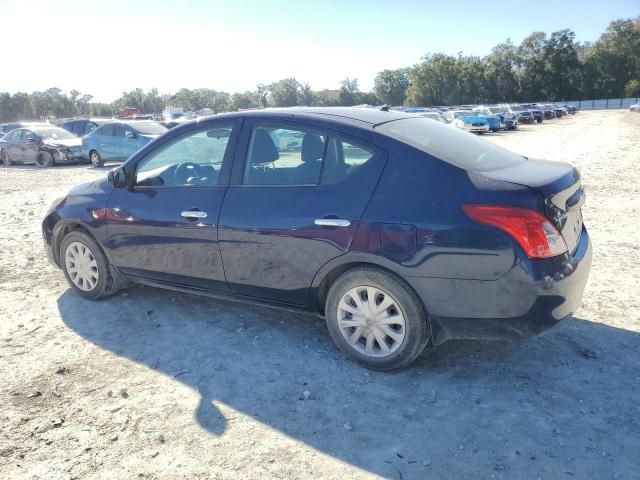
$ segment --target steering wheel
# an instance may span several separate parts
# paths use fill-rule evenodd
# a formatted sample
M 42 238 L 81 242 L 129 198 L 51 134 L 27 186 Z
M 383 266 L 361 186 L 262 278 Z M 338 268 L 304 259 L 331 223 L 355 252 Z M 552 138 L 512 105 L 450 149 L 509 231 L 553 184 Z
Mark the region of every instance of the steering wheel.
M 191 162 L 186 162 L 178 165 L 175 169 L 173 174 L 175 182 L 180 185 L 188 184 L 190 179 L 195 178 L 200 179 L 204 176 L 201 171 L 198 164 Z

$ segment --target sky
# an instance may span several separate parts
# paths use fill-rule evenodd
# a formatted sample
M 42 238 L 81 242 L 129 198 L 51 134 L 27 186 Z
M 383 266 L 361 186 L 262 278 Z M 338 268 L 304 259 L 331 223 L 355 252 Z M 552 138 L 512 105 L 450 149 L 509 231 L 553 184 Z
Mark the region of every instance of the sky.
M 497 44 L 509 38 L 517 44 L 532 31 L 552 32 L 565 28 L 573 29 L 579 41 L 595 41 L 613 19 L 640 16 L 640 0 L 578 1 L 546 0 L 501 2 L 404 0 L 225 0 L 0 0 L 0 36 L 3 40 L 0 55 L 0 91 L 31 92 L 56 86 L 65 91 L 75 89 L 94 96 L 94 101 L 110 102 L 120 97 L 121 93 L 139 87 L 146 90 L 155 87 L 162 93 L 173 93 L 182 88 L 209 88 L 231 92 L 253 90 L 256 85 L 290 77 L 309 83 L 314 90 L 338 88 L 340 81 L 347 77 L 358 79 L 361 90 L 370 90 L 378 71 L 414 65 L 426 54 L 437 52 L 484 56 Z

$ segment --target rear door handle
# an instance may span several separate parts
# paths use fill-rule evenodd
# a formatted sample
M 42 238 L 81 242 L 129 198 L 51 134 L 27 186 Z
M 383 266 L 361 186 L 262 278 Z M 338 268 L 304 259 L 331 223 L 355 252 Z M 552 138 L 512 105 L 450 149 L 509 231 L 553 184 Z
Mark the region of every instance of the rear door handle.
M 318 226 L 341 227 L 347 227 L 351 225 L 350 221 L 345 219 L 327 218 L 314 219 L 314 224 Z
M 203 211 L 193 210 L 187 210 L 181 212 L 181 216 L 185 218 L 192 219 L 203 219 L 207 217 L 207 213 Z

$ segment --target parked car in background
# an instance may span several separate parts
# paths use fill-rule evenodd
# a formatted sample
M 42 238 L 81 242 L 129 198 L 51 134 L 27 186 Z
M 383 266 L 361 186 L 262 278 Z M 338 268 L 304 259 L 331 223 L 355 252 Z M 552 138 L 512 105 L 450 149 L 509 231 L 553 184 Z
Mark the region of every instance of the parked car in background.
M 509 112 L 505 107 L 495 106 L 481 106 L 476 108 L 473 110 L 486 115 L 495 115 L 499 117 L 501 122 L 501 128 L 508 130 L 514 130 L 518 128 L 518 119 L 517 115 Z
M 591 264 L 591 243 L 580 212 L 585 196 L 579 172 L 569 164 L 528 159 L 429 119 L 400 112 L 358 108 L 303 108 L 263 110 L 225 114 L 178 126 L 99 180 L 80 185 L 52 204 L 41 225 L 47 258 L 62 271 L 74 293 L 93 301 L 112 295 L 129 282 L 193 291 L 212 296 L 297 308 L 324 315 L 331 338 L 351 359 L 367 367 L 384 371 L 405 367 L 417 359 L 428 344 L 438 345 L 449 339 L 516 339 L 535 335 L 567 318 L 579 307 Z M 273 141 L 271 131 L 281 129 L 304 139 L 294 150 L 282 151 Z
M 82 137 L 87 134 L 94 130 L 99 126 L 108 122 L 113 121 L 109 119 L 98 119 L 78 118 L 76 119 L 68 119 L 63 122 L 60 126 L 65 129 L 77 136 Z
M 630 111 L 635 112 L 640 112 L 640 103 L 636 103 L 636 104 L 630 106 Z
M 155 122 L 143 120 L 141 121 L 131 120 L 129 121 L 111 121 L 100 126 L 82 138 L 82 151 L 94 166 L 103 166 L 105 161 L 124 161 L 148 142 L 168 131 L 166 127 Z
M 13 122 L 15 123 L 10 123 L 0 124 L 0 137 L 14 130 L 23 126 L 23 124 L 21 123 Z
M 556 117 L 554 109 L 543 104 L 535 104 L 536 108 L 540 109 L 543 113 L 543 116 L 545 120 L 553 119 Z
M 58 164 L 76 163 L 87 161 L 82 155 L 81 140 L 66 130 L 47 124 L 28 124 L 24 127 L 13 130 L 0 139 L 0 158 L 6 167 L 15 163 L 33 163 L 39 167 L 48 167 Z
M 567 114 L 566 109 L 565 109 L 554 104 L 545 104 L 545 107 L 549 108 L 553 110 L 556 117 L 556 118 L 560 118 Z
M 450 119 L 453 125 L 459 128 L 473 133 L 482 134 L 489 131 L 489 123 L 485 117 L 476 113 L 466 110 L 453 110 L 447 112 L 446 116 Z
M 540 123 L 542 123 L 544 118 L 544 111 L 533 104 L 520 104 L 521 107 L 524 108 L 532 113 L 535 122 Z
M 130 118 L 137 117 L 141 115 L 141 113 L 139 109 L 134 107 L 126 107 L 122 110 L 118 111 L 115 113 L 115 117 L 119 119 Z
M 578 109 L 576 106 L 572 105 L 564 105 L 564 107 L 568 112 L 570 114 L 574 115 L 577 113 Z
M 518 105 L 508 105 L 504 107 L 511 113 L 517 115 L 519 123 L 531 124 L 534 122 L 534 118 L 532 112 Z
M 497 132 L 505 127 L 500 116 L 491 113 L 487 113 L 489 109 L 483 108 L 476 108 L 471 111 L 475 114 L 481 116 L 486 119 L 489 125 L 489 130 L 493 132 Z

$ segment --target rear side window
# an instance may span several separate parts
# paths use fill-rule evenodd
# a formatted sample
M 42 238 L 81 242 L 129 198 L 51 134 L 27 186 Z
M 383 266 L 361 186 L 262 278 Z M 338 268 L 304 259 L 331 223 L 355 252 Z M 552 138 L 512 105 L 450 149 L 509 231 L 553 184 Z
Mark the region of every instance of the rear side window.
M 113 136 L 114 134 L 114 125 L 110 124 L 112 125 L 104 125 L 97 130 L 96 133 L 97 134 L 104 136 Z
M 375 156 L 372 150 L 354 144 L 340 138 L 311 131 L 286 128 L 261 126 L 253 130 L 246 159 L 243 180 L 244 185 L 307 185 L 328 184 L 340 182 L 355 172 Z
M 472 171 L 480 172 L 504 168 L 525 162 L 526 158 L 499 147 L 468 133 L 448 125 L 435 122 L 422 118 L 408 118 L 399 120 L 387 122 L 376 127 L 376 131 L 400 141 L 453 165 Z
M 243 183 L 247 185 L 316 185 L 319 181 L 327 137 L 314 132 L 285 128 L 265 126 L 256 128 L 252 131 L 244 173 Z
M 321 183 L 327 184 L 340 182 L 355 172 L 370 160 L 374 155 L 374 151 L 349 143 L 333 136 L 329 142 L 322 171 L 322 179 Z

